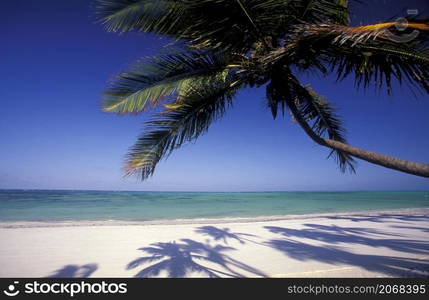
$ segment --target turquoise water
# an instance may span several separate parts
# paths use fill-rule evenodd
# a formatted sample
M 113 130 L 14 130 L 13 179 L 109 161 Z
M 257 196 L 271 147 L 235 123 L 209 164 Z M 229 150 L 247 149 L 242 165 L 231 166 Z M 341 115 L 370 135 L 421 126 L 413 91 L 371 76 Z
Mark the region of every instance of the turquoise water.
M 0 221 L 59 221 L 88 220 L 99 221 L 106 220 L 139 221 L 174 219 L 221 218 L 271 216 L 320 213 L 351 212 L 365 210 L 384 210 L 429 207 L 429 192 L 290 192 L 222 193 L 164 192 L 117 192 L 95 191 L 54 191 L 0 190 Z

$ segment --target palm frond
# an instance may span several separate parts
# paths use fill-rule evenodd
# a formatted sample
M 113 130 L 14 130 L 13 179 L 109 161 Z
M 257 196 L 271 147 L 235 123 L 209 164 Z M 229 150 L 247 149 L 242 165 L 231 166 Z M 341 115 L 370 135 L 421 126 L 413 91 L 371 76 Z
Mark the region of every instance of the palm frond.
M 197 1 L 187 0 L 100 0 L 98 10 L 101 22 L 105 24 L 106 28 L 111 31 L 135 31 L 150 32 L 165 35 L 177 40 L 184 39 L 197 48 L 216 48 L 242 50 L 247 51 L 254 44 L 257 39 L 254 26 L 248 19 L 248 15 L 244 14 L 242 8 L 236 0 L 203 0 Z
M 179 52 L 171 49 L 167 54 L 139 62 L 133 67 L 131 71 L 125 72 L 119 75 L 116 80 L 111 83 L 104 94 L 103 103 L 103 110 L 107 112 L 113 112 L 121 114 L 132 113 L 137 113 L 141 111 L 157 105 L 167 97 L 173 95 L 177 94 L 192 83 L 226 75 L 228 72 L 227 66 L 230 59 L 225 55 L 212 53 L 204 53 L 197 51 Z
M 357 85 L 367 87 L 373 84 L 380 89 L 385 87 L 388 93 L 391 93 L 392 87 L 392 80 L 395 79 L 400 83 L 406 82 L 429 93 L 429 60 L 427 38 L 429 31 L 429 24 L 422 22 L 416 22 L 407 24 L 409 29 L 418 29 L 419 33 L 411 40 L 407 42 L 392 38 L 395 34 L 390 30 L 399 24 L 393 23 L 378 24 L 370 26 L 365 26 L 354 28 L 344 28 L 344 30 L 335 30 L 329 33 L 337 35 L 331 42 L 332 47 L 325 49 L 324 59 L 332 68 L 332 70 L 337 72 L 338 79 L 342 80 L 350 75 L 354 75 Z
M 413 39 L 414 42 L 419 40 L 422 41 L 427 42 L 426 36 L 429 31 L 429 24 L 427 20 L 414 20 L 406 23 L 391 22 L 367 25 L 355 27 L 351 27 L 334 24 L 311 25 L 306 27 L 306 34 L 320 36 L 324 33 L 335 36 L 332 42 L 341 45 L 351 41 L 353 45 L 371 40 L 374 41 L 382 41 L 397 42 L 401 43 L 400 36 L 407 33 L 400 30 L 406 30 L 410 31 L 417 30 L 421 31 Z M 399 36 L 397 40 L 391 38 L 396 35 Z
M 245 1 L 250 8 L 252 13 L 256 18 L 256 23 L 264 29 L 264 33 L 268 31 L 268 35 L 275 37 L 284 37 L 291 26 L 304 23 L 317 24 L 326 22 L 343 25 L 349 24 L 349 12 L 348 1 L 344 0 L 267 0 L 253 1 Z
M 173 34 L 179 30 L 176 26 L 182 27 L 184 7 L 182 1 L 168 0 L 98 0 L 96 10 L 100 22 L 105 26 L 106 30 L 115 32 L 120 31 L 124 32 L 129 31 L 136 30 L 144 32 L 155 32 L 161 34 Z
M 401 84 L 406 80 L 410 85 L 429 92 L 429 45 L 426 45 L 428 32 L 422 32 L 411 41 L 407 42 L 400 42 L 390 39 L 390 34 L 388 30 L 395 23 L 387 23 L 369 26 L 351 27 L 327 24 L 317 25 L 305 25 L 297 27 L 295 35 L 290 36 L 285 47 L 273 51 L 264 58 L 262 63 L 268 66 L 281 65 L 295 65 L 301 68 L 316 68 L 327 74 L 329 68 L 338 75 L 338 79 L 341 80 L 351 75 L 355 77 L 357 85 L 367 87 L 373 84 L 378 88 L 386 87 L 388 92 L 391 93 L 392 79 L 397 79 Z M 422 29 L 426 28 L 426 23 L 415 21 L 409 26 Z
M 346 132 L 343 126 L 340 118 L 336 115 L 336 111 L 332 104 L 327 101 L 308 86 L 304 88 L 308 91 L 302 91 L 303 95 L 301 99 L 306 99 L 300 102 L 298 107 L 302 117 L 312 123 L 312 129 L 320 137 L 326 136 L 330 139 L 343 143 L 347 143 L 345 136 Z M 330 156 L 335 155 L 336 160 L 342 172 L 349 170 L 353 173 L 355 173 L 354 160 L 351 156 L 341 151 L 332 150 Z
M 322 23 L 328 21 L 336 24 L 347 25 L 349 22 L 348 0 L 339 0 L 335 1 L 329 0 L 310 0 L 308 1 L 300 1 L 304 7 L 302 8 L 303 12 L 300 18 L 303 22 L 316 23 Z
M 331 55 L 327 61 L 331 66 L 333 71 L 337 72 L 337 77 L 340 81 L 346 78 L 350 75 L 353 75 L 357 86 L 363 86 L 366 88 L 372 85 L 379 89 L 386 88 L 388 94 L 392 93 L 392 80 L 395 79 L 401 84 L 406 81 L 410 87 L 415 87 L 429 93 L 429 58 L 424 52 L 405 47 L 397 47 L 389 45 L 369 46 L 365 45 L 351 51 L 338 51 L 335 57 Z
M 165 35 L 177 40 L 185 40 L 196 48 L 228 49 L 238 52 L 245 53 L 254 47 L 255 43 L 260 42 L 268 44 L 266 39 L 270 39 L 276 45 L 276 40 L 283 37 L 290 26 L 306 22 L 310 23 L 331 22 L 346 25 L 348 21 L 348 10 L 347 1 L 343 0 L 197 0 L 99 0 L 97 9 L 100 21 L 110 31 L 137 31 L 148 32 Z
M 136 143 L 131 149 L 127 157 L 125 170 L 127 175 L 138 174 L 142 179 L 146 179 L 153 174 L 156 166 L 160 160 L 185 143 L 194 140 L 207 131 L 210 125 L 224 114 L 227 108 L 231 105 L 233 96 L 242 83 L 228 79 L 223 80 L 209 81 L 202 84 L 188 86 L 186 93 L 182 94 L 183 100 L 167 106 L 165 110 L 159 114 L 152 120 L 146 123 L 143 135 L 138 139 Z
M 307 122 L 315 135 L 320 138 L 328 138 L 343 143 L 347 143 L 345 136 L 345 130 L 340 119 L 336 114 L 332 105 L 315 92 L 309 87 L 302 86 L 296 78 L 290 73 L 284 70 L 280 70 L 273 76 L 271 81 L 267 86 L 267 97 L 269 101 L 269 105 L 275 117 L 279 108 L 284 112 L 286 107 L 299 114 L 301 118 Z M 328 157 L 335 155 L 336 160 L 341 171 L 344 172 L 348 171 L 355 172 L 354 159 L 346 153 L 334 149 Z

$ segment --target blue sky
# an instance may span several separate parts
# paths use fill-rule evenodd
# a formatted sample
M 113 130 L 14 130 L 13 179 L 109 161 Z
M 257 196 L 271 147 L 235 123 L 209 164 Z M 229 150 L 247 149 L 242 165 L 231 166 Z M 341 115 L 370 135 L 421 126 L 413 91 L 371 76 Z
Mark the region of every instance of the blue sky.
M 287 115 L 274 121 L 266 108 L 263 90 L 244 90 L 237 97 L 234 108 L 220 121 L 214 124 L 208 134 L 172 154 L 169 159 L 160 164 L 153 178 L 143 183 L 132 177 L 124 179 L 121 169 L 124 156 L 142 129 L 145 116 L 117 116 L 100 112 L 100 95 L 109 79 L 141 57 L 157 54 L 166 41 L 157 37 L 138 34 L 119 35 L 105 32 L 95 21 L 93 2 L 86 0 L 61 1 L 53 0 L 0 1 L 0 31 L 2 38 L 0 84 L 0 188 L 51 189 L 150 190 L 177 191 L 260 191 L 299 190 L 368 190 L 429 189 L 429 180 L 401 173 L 359 161 L 356 175 L 340 173 L 334 161 L 326 159 L 329 150 L 315 145 Z M 350 143 L 361 148 L 429 164 L 428 114 L 429 110 L 429 95 L 413 96 L 406 87 L 396 87 L 392 97 L 369 90 L 356 90 L 351 80 L 337 84 L 333 78 L 300 76 L 304 83 L 311 83 L 313 88 L 335 103 L 345 122 Z M 354 23 L 381 21 L 412 8 L 427 9 L 427 1 L 380 1 L 354 10 Z

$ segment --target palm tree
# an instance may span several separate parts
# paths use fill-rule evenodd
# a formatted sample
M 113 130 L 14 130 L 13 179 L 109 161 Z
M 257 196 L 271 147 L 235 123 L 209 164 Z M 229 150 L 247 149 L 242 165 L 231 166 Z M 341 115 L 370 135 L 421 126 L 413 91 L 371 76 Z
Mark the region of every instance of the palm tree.
M 414 18 L 408 24 L 409 30 L 419 30 L 420 34 L 410 42 L 392 38 L 392 33 L 401 23 L 393 22 L 357 27 L 349 27 L 349 5 L 348 0 L 98 0 L 97 14 L 108 31 L 121 32 L 133 31 L 158 34 L 169 38 L 174 42 L 173 46 L 156 57 L 138 63 L 129 71 L 122 73 L 109 86 L 104 94 L 103 111 L 121 114 L 137 114 L 151 109 L 155 111 L 153 118 L 146 123 L 146 128 L 128 154 L 126 161 L 126 174 L 138 174 L 143 180 L 153 175 L 157 163 L 183 144 L 197 138 L 208 130 L 210 124 L 219 119 L 232 104 L 235 94 L 242 88 L 266 88 L 267 105 L 275 119 L 279 112 L 289 111 L 293 118 L 313 141 L 320 145 L 331 149 L 331 155 L 337 160 L 340 170 L 355 172 L 354 157 L 388 168 L 423 177 L 429 177 L 429 165 L 395 158 L 365 150 L 349 145 L 344 136 L 345 130 L 332 105 L 307 85 L 301 84 L 295 74 L 299 72 L 319 72 L 324 75 L 335 73 L 340 80 L 353 75 L 358 86 L 368 87 L 372 85 L 391 93 L 392 79 L 429 94 L 429 52 L 428 41 L 429 26 L 427 21 Z

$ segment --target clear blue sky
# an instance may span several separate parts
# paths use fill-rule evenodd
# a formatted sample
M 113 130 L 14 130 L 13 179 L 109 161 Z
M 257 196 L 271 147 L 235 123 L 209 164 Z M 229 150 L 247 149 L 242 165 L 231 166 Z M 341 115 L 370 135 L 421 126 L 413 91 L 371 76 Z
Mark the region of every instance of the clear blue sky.
M 263 90 L 245 90 L 237 97 L 234 108 L 205 135 L 195 143 L 185 146 L 160 164 L 153 178 L 143 183 L 134 178 L 123 178 L 121 168 L 124 155 L 135 140 L 143 125 L 144 116 L 119 116 L 102 113 L 99 108 L 100 95 L 108 80 L 140 57 L 157 54 L 166 41 L 159 38 L 136 34 L 119 35 L 105 32 L 95 21 L 91 0 L 15 0 L 0 2 L 1 63 L 0 82 L 0 188 L 51 189 L 161 190 L 251 191 L 306 190 L 368 190 L 429 189 L 429 180 L 401 173 L 359 161 L 356 175 L 340 173 L 334 161 L 325 159 L 330 151 L 316 145 L 287 116 L 274 121 L 265 106 Z M 429 164 L 429 95 L 420 95 L 417 99 L 404 87 L 397 87 L 393 97 L 371 91 L 357 91 L 350 80 L 337 85 L 333 78 L 302 77 L 305 82 L 311 82 L 314 88 L 336 104 L 347 125 L 349 143 L 363 148 Z M 409 8 L 428 9 L 428 1 L 399 1 L 380 0 L 355 10 L 354 23 L 366 23 L 384 20 Z

